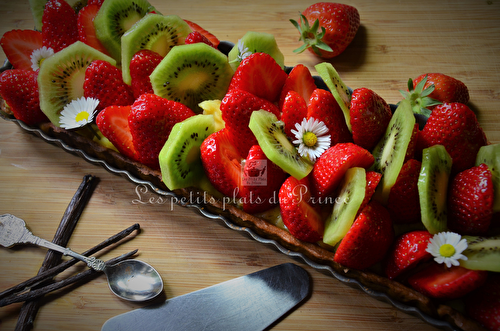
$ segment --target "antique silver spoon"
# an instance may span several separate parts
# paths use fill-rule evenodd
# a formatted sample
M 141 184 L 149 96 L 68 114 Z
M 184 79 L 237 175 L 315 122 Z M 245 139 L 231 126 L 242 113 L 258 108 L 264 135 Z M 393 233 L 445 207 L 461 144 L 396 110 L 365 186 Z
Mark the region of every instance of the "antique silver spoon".
M 33 244 L 54 250 L 85 262 L 89 267 L 95 270 L 104 272 L 107 278 L 110 290 L 120 298 L 131 301 L 143 301 L 151 299 L 157 296 L 163 289 L 163 282 L 161 277 L 157 271 L 151 266 L 145 262 L 133 259 L 125 260 L 113 265 L 106 265 L 105 262 L 94 257 L 87 257 L 74 252 L 68 248 L 62 247 L 51 242 L 33 235 L 26 227 L 25 221 L 11 214 L 0 215 L 0 246 L 9 248 L 17 244 Z

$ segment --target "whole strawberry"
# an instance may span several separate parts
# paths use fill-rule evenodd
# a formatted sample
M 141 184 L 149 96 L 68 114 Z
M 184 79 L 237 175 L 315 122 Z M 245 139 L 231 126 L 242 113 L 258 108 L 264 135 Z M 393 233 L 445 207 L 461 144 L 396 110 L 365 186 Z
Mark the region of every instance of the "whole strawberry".
M 74 9 L 64 0 L 48 0 L 45 6 L 42 18 L 42 29 L 43 45 L 51 48 L 56 52 L 72 44 L 77 41 L 79 37 L 77 23 L 77 15 Z
M 31 70 L 17 69 L 11 69 L 3 72 L 0 76 L 0 94 L 10 108 L 15 118 L 24 122 L 28 125 L 35 125 L 48 120 L 44 113 L 40 110 L 38 83 L 37 85 L 37 72 Z
M 128 85 L 123 82 L 122 71 L 108 62 L 100 60 L 95 60 L 87 68 L 85 72 L 85 81 L 83 86 L 85 98 L 92 97 L 99 100 L 99 104 L 97 109 L 101 110 L 109 106 L 121 106 L 132 105 L 135 99 L 131 89 Z
M 290 130 L 296 130 L 296 124 L 300 124 L 304 118 L 307 118 L 307 103 L 299 93 L 290 89 L 287 94 L 283 102 L 281 109 L 281 120 L 285 124 L 284 129 L 285 132 L 288 137 L 293 138 L 294 134 Z
M 131 87 L 133 92 L 134 98 L 138 98 L 141 95 L 145 93 L 153 93 L 153 90 L 149 76 L 163 58 L 161 55 L 151 50 L 145 49 L 139 51 L 133 56 L 129 67 L 131 79 Z
M 464 235 L 485 235 L 490 227 L 493 213 L 493 199 L 494 191 L 493 187 L 492 174 L 488 167 L 484 164 L 480 164 L 457 174 L 453 179 L 451 183 L 448 195 L 448 226 L 451 230 Z
M 386 101 L 375 92 L 367 88 L 358 88 L 353 91 L 351 100 L 350 113 L 350 121 L 354 143 L 355 143 L 368 150 L 372 150 L 384 134 L 386 130 L 392 115 L 390 108 Z
M 300 32 L 300 40 L 304 42 L 304 45 L 294 51 L 301 52 L 307 49 L 324 59 L 332 58 L 342 53 L 353 40 L 360 26 L 360 18 L 358 10 L 354 7 L 344 4 L 325 2 L 319 2 L 310 6 L 303 11 L 301 15 L 300 24 L 294 20 L 290 20 Z
M 473 111 L 465 105 L 460 103 L 445 103 L 434 108 L 423 129 L 418 136 L 418 149 L 420 150 L 438 144 L 443 145 L 453 161 L 452 168 L 452 172 L 455 174 L 474 166 L 477 153 L 479 148 L 487 144 L 486 137 Z

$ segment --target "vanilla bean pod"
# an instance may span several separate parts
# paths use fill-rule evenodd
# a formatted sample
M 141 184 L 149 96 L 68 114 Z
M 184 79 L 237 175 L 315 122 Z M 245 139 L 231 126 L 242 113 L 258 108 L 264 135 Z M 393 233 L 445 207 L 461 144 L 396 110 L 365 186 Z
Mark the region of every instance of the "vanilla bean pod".
M 35 276 L 0 293 L 0 299 L 3 299 L 15 293 L 26 290 L 27 288 L 32 287 L 36 285 L 41 282 L 51 279 L 58 274 L 63 271 L 76 264 L 80 260 L 74 258 L 64 262 L 43 272 L 42 272 Z M 140 229 L 140 225 L 137 223 L 122 231 L 107 239 L 99 244 L 81 254 L 85 256 L 90 256 L 111 245 L 117 242 L 126 237 L 133 232 Z

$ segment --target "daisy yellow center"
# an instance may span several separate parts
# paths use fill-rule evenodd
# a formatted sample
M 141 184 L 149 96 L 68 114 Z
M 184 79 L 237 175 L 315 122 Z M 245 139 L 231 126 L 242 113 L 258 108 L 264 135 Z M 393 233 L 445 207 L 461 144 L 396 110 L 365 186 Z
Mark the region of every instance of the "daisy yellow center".
M 444 257 L 452 257 L 455 253 L 455 249 L 453 245 L 449 244 L 444 244 L 440 247 L 439 251 L 440 255 Z
M 89 113 L 85 111 L 80 111 L 82 112 L 79 112 L 75 118 L 75 121 L 77 122 L 84 121 L 82 120 L 87 121 L 88 121 L 89 115 Z
M 303 136 L 303 141 L 306 146 L 311 147 L 316 145 L 317 141 L 317 136 L 312 132 L 306 132 Z

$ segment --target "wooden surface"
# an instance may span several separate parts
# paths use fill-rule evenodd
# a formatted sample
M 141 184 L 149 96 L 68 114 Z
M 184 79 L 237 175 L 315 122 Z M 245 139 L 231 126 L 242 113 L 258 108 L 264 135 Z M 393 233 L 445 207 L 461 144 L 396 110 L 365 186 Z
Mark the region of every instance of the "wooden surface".
M 275 330 L 430 330 L 435 329 L 418 318 L 406 314 L 297 261 L 224 226 L 216 221 L 205 219 L 192 210 L 168 203 L 161 204 L 146 202 L 155 195 L 149 192 L 138 194 L 136 185 L 22 131 L 16 124 L 0 120 L 0 213 L 11 213 L 26 220 L 34 234 L 51 240 L 64 211 L 85 174 L 93 174 L 101 180 L 68 245 L 75 251 L 82 252 L 132 224 L 139 222 L 143 231 L 132 240 L 104 254 L 102 258 L 110 258 L 137 248 L 141 254 L 137 257 L 156 266 L 164 280 L 166 297 L 170 298 L 285 262 L 296 262 L 309 272 L 313 281 L 313 291 L 311 297 L 276 326 Z M 361 17 L 361 26 L 354 41 L 344 53 L 332 61 L 346 83 L 353 88 L 366 87 L 373 89 L 391 104 L 400 101 L 399 89 L 405 89 L 408 78 L 427 72 L 442 72 L 460 79 L 469 87 L 471 103 L 490 141 L 500 143 L 499 99 L 500 95 L 500 2 L 482 0 L 458 1 L 390 1 L 354 0 L 347 3 L 357 7 Z M 312 69 L 320 60 L 308 53 L 294 54 L 292 49 L 299 48 L 297 32 L 288 19 L 298 19 L 298 12 L 314 2 L 297 0 L 277 1 L 254 0 L 250 2 L 198 0 L 168 1 L 150 0 L 162 14 L 175 14 L 198 23 L 224 40 L 235 42 L 248 30 L 273 33 L 285 57 L 286 65 L 303 63 Z M 47 297 L 35 321 L 35 330 L 98 330 L 107 319 L 141 306 L 120 300 L 110 293 L 105 278 L 101 276 L 93 281 Z M 21 246 L 14 249 L 0 249 L 0 290 L 10 287 L 36 274 L 46 252 L 43 248 Z M 9 1 L 3 0 L 0 7 L 0 35 L 13 28 L 28 29 L 34 25 L 27 0 Z M 0 308 L 0 330 L 14 330 L 21 304 Z M 1 52 L 0 61 L 6 58 Z

